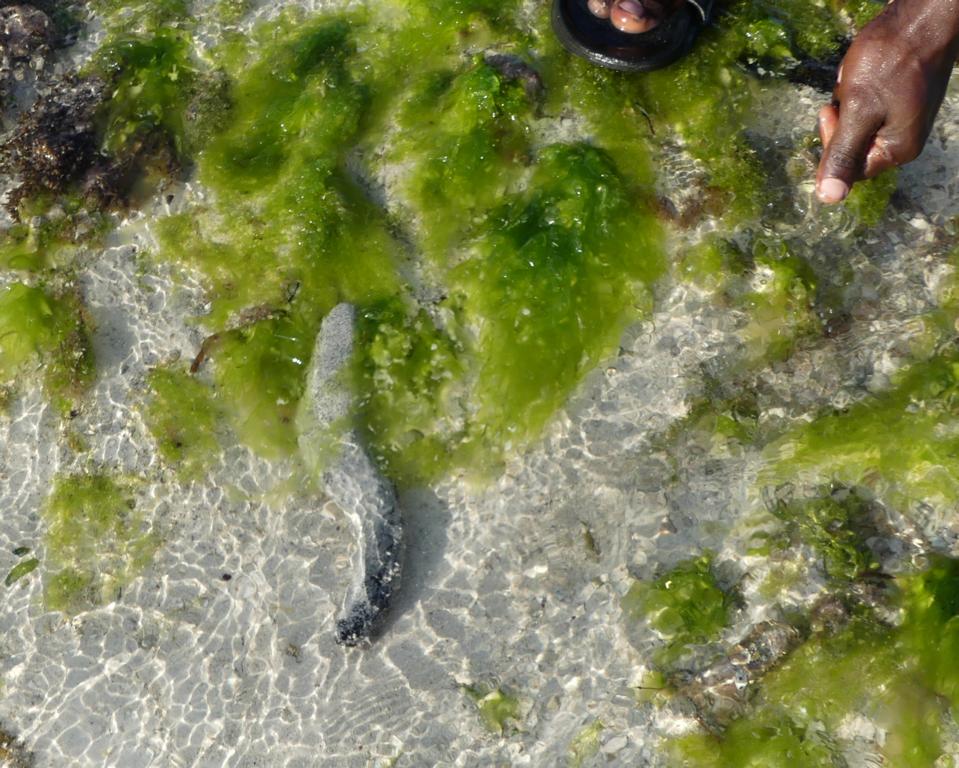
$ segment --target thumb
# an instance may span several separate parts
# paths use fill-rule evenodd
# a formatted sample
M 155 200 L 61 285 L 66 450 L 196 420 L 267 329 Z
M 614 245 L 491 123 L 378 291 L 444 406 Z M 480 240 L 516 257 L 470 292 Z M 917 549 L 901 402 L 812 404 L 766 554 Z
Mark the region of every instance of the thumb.
M 865 176 L 867 156 L 877 132 L 884 122 L 879 110 L 865 108 L 860 100 L 853 98 L 839 104 L 838 119 L 833 111 L 829 116 L 830 125 L 822 131 L 825 145 L 817 176 L 817 193 L 821 201 L 827 203 L 838 203 L 847 196 L 852 185 Z

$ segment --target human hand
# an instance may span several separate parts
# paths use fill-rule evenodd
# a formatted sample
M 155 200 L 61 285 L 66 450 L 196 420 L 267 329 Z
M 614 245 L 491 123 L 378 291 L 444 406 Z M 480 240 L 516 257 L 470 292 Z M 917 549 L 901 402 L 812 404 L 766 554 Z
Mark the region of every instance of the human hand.
M 893 0 L 879 16 L 863 28 L 852 44 L 841 65 L 832 104 L 822 108 L 819 115 L 819 127 L 824 149 L 817 176 L 817 195 L 822 202 L 835 203 L 844 199 L 854 183 L 915 159 L 922 151 L 942 102 L 959 48 L 959 0 Z

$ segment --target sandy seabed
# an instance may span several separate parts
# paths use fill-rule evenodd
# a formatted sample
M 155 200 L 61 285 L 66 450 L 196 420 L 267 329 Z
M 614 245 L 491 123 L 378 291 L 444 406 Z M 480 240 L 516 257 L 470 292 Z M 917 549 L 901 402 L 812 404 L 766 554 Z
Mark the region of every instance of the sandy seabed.
M 93 318 L 98 376 L 88 404 L 70 427 L 88 448 L 76 454 L 55 411 L 38 392 L 23 393 L 0 422 L 0 573 L 17 563 L 11 550 L 28 542 L 43 558 L 41 507 L 56 475 L 93 467 L 147 478 L 137 504 L 164 542 L 146 572 L 125 589 L 120 600 L 71 619 L 43 609 L 41 579 L 25 578 L 5 590 L 0 609 L 0 722 L 32 751 L 37 768 L 101 766 L 554 766 L 567 764 L 574 736 L 599 721 L 598 750 L 583 765 L 625 766 L 664 765 L 661 738 L 697 728 L 696 722 L 636 700 L 656 636 L 625 632 L 620 600 L 635 577 L 649 577 L 709 547 L 727 570 L 742 576 L 747 605 L 725 635 L 732 643 L 771 608 L 753 589 L 763 565 L 743 555 L 731 532 L 760 505 L 755 479 L 763 458 L 748 448 L 722 458 L 690 450 L 677 469 L 657 445 L 702 388 L 702 369 L 718 366 L 736 347 L 743 317 L 669 277 L 658 285 L 654 315 L 626 331 L 618 354 L 590 376 L 539 442 L 510 462 L 502 476 L 484 488 L 454 478 L 400 496 L 408 527 L 407 564 L 401 595 L 381 636 L 370 649 L 347 650 L 333 643 L 333 621 L 347 583 L 353 542 L 340 512 L 320 495 L 287 491 L 292 466 L 260 459 L 241 446 L 230 447 L 207 479 L 184 486 L 161 464 L 138 410 L 149 367 L 196 351 L 204 332 L 193 320 L 205 312 L 201 284 L 175 282 L 165 268 L 140 257 L 151 248 L 150 221 L 204 192 L 189 184 L 132 216 L 77 276 Z M 853 268 L 870 275 L 871 309 L 840 336 L 811 343 L 764 375 L 770 418 L 810 414 L 822 405 L 854 402 L 900 367 L 919 316 L 933 307 L 935 286 L 951 272 L 936 237 L 959 210 L 959 93 L 953 88 L 924 156 L 901 174 L 896 209 L 868 236 Z M 760 96 L 754 133 L 772 152 L 810 131 L 822 96 L 806 88 L 777 86 Z M 466 684 L 507 690 L 520 701 L 520 717 L 503 735 L 489 732 L 463 688 Z M 928 540 L 947 551 L 955 547 L 959 523 L 928 509 L 916 519 Z M 695 167 L 679 150 L 661 159 L 663 195 L 674 194 Z M 789 232 L 806 237 L 814 259 L 819 227 L 810 180 L 797 191 L 809 202 Z M 862 747 L 852 759 L 866 765 L 882 735 L 866 722 L 849 724 L 850 743 Z M 96 34 L 61 55 L 64 66 L 89 54 Z M 544 117 L 543 135 L 578 130 Z M 673 255 L 697 234 L 689 231 L 669 243 Z M 587 529 L 596 547 L 583 545 Z

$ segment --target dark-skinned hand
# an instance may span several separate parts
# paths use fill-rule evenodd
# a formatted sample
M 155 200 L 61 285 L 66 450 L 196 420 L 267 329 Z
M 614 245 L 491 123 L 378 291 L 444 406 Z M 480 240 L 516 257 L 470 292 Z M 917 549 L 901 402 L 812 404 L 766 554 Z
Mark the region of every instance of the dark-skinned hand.
M 852 44 L 841 65 L 832 103 L 820 110 L 819 127 L 824 149 L 817 176 L 817 194 L 821 201 L 831 204 L 843 200 L 854 183 L 915 159 L 922 151 L 942 102 L 959 49 L 959 0 L 893 0 L 877 18 L 863 28 Z

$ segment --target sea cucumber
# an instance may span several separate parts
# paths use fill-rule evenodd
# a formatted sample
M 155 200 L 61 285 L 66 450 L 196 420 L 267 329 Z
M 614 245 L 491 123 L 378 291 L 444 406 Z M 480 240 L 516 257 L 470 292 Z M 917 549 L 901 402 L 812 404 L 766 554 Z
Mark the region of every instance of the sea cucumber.
M 403 524 L 394 488 L 373 463 L 352 422 L 352 398 L 347 380 L 354 347 L 355 308 L 344 303 L 336 306 L 324 319 L 316 344 L 307 381 L 307 389 L 298 419 L 300 428 L 299 443 L 304 459 L 319 472 L 327 494 L 349 518 L 355 532 L 357 545 L 353 560 L 353 583 L 348 593 L 343 612 L 336 622 L 336 641 L 342 645 L 355 646 L 369 641 L 399 584 L 403 539 Z

